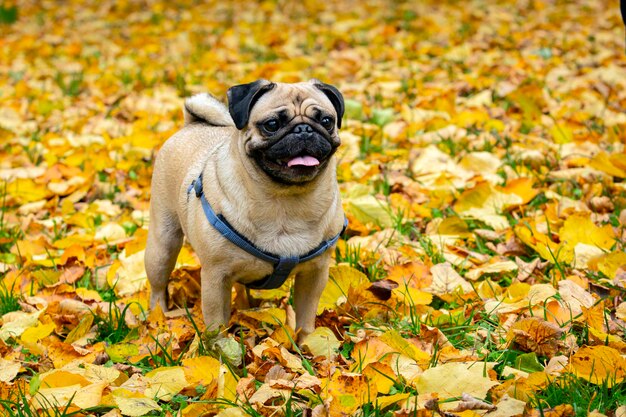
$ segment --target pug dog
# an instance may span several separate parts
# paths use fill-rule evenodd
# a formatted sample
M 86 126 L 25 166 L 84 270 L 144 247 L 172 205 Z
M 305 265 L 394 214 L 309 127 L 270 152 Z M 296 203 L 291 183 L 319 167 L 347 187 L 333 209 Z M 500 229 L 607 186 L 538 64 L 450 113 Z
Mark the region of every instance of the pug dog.
M 313 331 L 318 301 L 327 282 L 332 248 L 346 225 L 336 178 L 335 152 L 341 143 L 338 134 L 344 112 L 344 101 L 341 93 L 334 87 L 316 80 L 292 84 L 259 80 L 248 84 L 236 85 L 228 90 L 228 108 L 209 94 L 196 95 L 186 100 L 184 107 L 185 126 L 165 142 L 155 159 L 150 206 L 150 221 L 145 258 L 145 266 L 151 289 L 150 304 L 167 311 L 166 288 L 185 235 L 201 261 L 201 299 L 203 316 L 207 329 L 216 330 L 230 320 L 232 287 L 236 282 L 254 288 L 275 288 L 289 276 L 295 276 L 293 297 L 297 329 L 301 338 Z

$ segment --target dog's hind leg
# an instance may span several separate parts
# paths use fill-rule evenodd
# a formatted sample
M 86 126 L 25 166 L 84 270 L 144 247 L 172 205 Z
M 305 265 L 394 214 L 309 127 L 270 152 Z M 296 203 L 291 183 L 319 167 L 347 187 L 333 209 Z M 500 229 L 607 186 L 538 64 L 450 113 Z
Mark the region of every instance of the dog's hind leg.
M 150 307 L 154 308 L 157 304 L 160 305 L 163 311 L 167 311 L 167 298 L 166 291 L 170 275 L 175 265 L 177 257 L 181 249 L 183 241 L 183 232 L 179 222 L 175 214 L 170 213 L 159 206 L 158 202 L 152 200 L 150 210 L 150 222 L 145 255 L 145 265 L 146 271 L 151 288 Z

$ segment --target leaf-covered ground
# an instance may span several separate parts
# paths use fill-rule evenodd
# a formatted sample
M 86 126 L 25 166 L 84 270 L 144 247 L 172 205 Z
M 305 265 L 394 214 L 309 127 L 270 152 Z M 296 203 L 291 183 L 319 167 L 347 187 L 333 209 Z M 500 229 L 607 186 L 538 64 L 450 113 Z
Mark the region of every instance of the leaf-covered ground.
M 544 415 L 624 415 L 626 400 L 625 324 L 626 256 L 624 252 L 626 217 L 626 65 L 623 28 L 616 2 L 592 0 L 446 1 L 262 1 L 100 1 L 0 2 L 0 279 L 0 410 L 11 416 L 139 416 L 264 415 L 313 416 Z M 338 176 L 350 225 L 335 254 L 336 263 L 319 309 L 318 330 L 296 347 L 289 288 L 253 293 L 253 310 L 235 305 L 227 338 L 204 333 L 197 297 L 200 268 L 191 248 L 185 246 L 169 287 L 171 313 L 147 310 L 148 287 L 143 267 L 152 163 L 160 145 L 182 125 L 182 98 L 204 90 L 224 98 L 227 87 L 259 78 L 290 82 L 316 77 L 337 86 L 347 98 Z

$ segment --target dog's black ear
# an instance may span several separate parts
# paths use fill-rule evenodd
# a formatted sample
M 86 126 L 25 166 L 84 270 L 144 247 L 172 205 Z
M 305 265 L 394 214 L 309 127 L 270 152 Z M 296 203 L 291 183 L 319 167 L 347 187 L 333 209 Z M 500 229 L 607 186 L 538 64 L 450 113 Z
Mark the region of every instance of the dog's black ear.
M 232 87 L 227 91 L 227 95 L 229 106 L 229 112 L 238 130 L 243 129 L 248 123 L 251 110 L 256 101 L 266 92 L 274 88 L 275 84 L 263 79 L 251 83 L 238 85 Z
M 331 85 L 322 82 L 316 79 L 311 80 L 311 81 L 315 87 L 319 89 L 328 97 L 335 109 L 337 114 L 337 127 L 341 129 L 341 124 L 345 109 L 344 99 L 342 95 L 337 88 Z

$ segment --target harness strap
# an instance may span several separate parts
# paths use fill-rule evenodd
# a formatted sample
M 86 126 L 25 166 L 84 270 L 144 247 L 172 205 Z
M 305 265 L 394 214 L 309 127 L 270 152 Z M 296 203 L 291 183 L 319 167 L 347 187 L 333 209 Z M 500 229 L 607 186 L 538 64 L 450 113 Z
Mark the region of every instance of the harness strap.
M 209 222 L 221 235 L 240 248 L 252 255 L 258 258 L 271 263 L 274 268 L 273 273 L 259 280 L 246 284 L 247 287 L 253 289 L 276 289 L 283 285 L 293 270 L 298 264 L 314 258 L 324 253 L 336 243 L 345 230 L 348 224 L 347 218 L 344 219 L 344 224 L 341 232 L 330 239 L 321 242 L 319 246 L 314 249 L 303 256 L 285 257 L 278 256 L 262 250 L 258 248 L 244 236 L 230 225 L 223 215 L 216 215 L 214 211 L 203 193 L 202 178 L 202 173 L 198 178 L 191 183 L 187 190 L 188 194 L 193 190 L 195 194 L 200 200 L 206 217 Z

